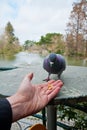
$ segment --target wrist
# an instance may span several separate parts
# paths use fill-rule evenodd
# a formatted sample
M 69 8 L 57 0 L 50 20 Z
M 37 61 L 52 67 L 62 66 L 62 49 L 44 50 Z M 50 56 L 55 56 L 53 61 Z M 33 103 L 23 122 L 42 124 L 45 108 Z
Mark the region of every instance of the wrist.
M 24 108 L 23 110 L 24 106 L 23 104 L 22 97 L 19 95 L 15 94 L 12 96 L 7 98 L 7 99 L 9 102 L 11 106 L 12 112 L 12 122 L 14 122 L 20 119 L 25 115 L 23 115 L 24 113 Z

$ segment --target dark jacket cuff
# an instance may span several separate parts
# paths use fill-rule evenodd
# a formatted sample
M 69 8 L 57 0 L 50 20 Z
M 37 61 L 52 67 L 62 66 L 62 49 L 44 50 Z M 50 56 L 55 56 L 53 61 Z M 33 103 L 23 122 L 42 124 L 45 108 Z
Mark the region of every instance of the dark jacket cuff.
M 6 99 L 0 99 L 0 130 L 5 130 L 3 129 L 10 130 L 12 122 L 12 111 L 11 106 L 8 100 Z

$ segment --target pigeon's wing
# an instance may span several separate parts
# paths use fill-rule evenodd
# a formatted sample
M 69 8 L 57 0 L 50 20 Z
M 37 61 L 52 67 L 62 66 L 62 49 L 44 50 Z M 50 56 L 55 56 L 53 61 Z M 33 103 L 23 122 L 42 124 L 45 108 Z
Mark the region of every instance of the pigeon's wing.
M 43 68 L 48 72 L 50 72 L 50 66 L 48 58 L 45 58 L 43 62 Z
M 61 55 L 59 54 L 57 54 L 57 60 L 59 60 L 60 66 L 59 64 L 60 67 L 59 68 L 63 70 L 65 70 L 66 66 L 65 58 Z

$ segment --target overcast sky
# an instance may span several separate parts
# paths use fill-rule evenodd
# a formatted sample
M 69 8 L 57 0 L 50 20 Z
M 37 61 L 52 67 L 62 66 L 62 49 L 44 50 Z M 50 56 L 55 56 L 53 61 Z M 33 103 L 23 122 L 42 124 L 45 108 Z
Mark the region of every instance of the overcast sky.
M 66 24 L 69 20 L 70 13 L 72 9 L 72 4 L 77 0 L 0 0 L 0 32 L 3 30 L 6 25 L 8 21 L 10 21 L 14 28 L 15 32 L 14 32 L 15 34 L 19 39 L 21 43 L 22 43 L 27 40 L 31 40 L 38 41 L 42 35 L 44 35 L 47 33 L 52 33 L 57 32 L 55 33 L 60 33 L 65 34 Z

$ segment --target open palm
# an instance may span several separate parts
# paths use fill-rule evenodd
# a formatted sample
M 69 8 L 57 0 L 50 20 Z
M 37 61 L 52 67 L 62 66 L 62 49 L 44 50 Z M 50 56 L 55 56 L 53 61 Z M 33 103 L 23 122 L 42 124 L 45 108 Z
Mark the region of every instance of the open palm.
M 19 94 L 24 102 L 25 112 L 25 116 L 30 114 L 33 114 L 39 111 L 46 106 L 51 99 L 55 97 L 60 90 L 63 84 L 61 80 L 56 80 L 58 81 L 52 80 L 48 81 L 48 82 L 36 85 L 33 85 L 31 82 L 31 81 L 33 77 L 33 73 L 29 74 L 26 76 L 21 84 L 19 89 L 17 93 L 18 93 L 18 96 Z M 48 89 L 48 85 L 50 85 L 53 87 L 50 89 Z

